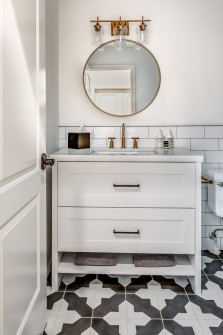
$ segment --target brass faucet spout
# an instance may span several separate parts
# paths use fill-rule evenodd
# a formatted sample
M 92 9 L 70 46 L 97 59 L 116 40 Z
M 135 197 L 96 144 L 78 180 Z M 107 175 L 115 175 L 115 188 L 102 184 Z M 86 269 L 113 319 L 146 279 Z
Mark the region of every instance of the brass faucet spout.
M 125 125 L 123 122 L 122 127 L 122 133 L 121 144 L 121 148 L 125 148 Z

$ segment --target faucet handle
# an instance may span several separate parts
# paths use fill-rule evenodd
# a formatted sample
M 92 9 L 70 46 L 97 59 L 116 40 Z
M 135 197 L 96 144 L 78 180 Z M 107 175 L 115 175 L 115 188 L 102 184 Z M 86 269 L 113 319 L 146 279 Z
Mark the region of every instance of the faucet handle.
M 109 148 L 112 149 L 114 148 L 114 141 L 112 141 L 116 138 L 114 137 L 108 137 L 109 141 L 110 140 L 109 144 Z
M 137 139 L 138 141 L 139 137 L 132 137 L 133 141 L 133 148 L 136 149 L 138 148 L 138 144 Z

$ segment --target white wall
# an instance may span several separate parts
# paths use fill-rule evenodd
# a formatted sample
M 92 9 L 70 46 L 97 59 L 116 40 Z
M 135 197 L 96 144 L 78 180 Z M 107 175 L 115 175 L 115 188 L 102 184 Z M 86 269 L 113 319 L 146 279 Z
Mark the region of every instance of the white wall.
M 223 124 L 223 115 L 222 111 L 223 101 L 222 91 L 223 87 L 223 22 L 222 18 L 223 6 L 223 0 L 142 0 L 138 2 L 134 0 L 115 0 L 111 1 L 97 0 L 59 0 L 59 99 L 60 105 L 59 117 L 61 126 L 78 125 L 84 123 L 88 125 L 119 125 L 124 121 L 129 125 L 158 125 Z M 95 108 L 86 97 L 82 83 L 82 72 L 87 58 L 94 49 L 91 43 L 92 25 L 90 21 L 98 16 L 102 19 L 117 19 L 120 15 L 127 19 L 139 19 L 142 15 L 152 20 L 150 24 L 150 42 L 148 47 L 158 60 L 161 70 L 162 81 L 160 91 L 154 102 L 142 113 L 126 118 L 119 118 L 106 115 Z M 105 36 L 106 41 L 111 39 L 109 23 L 104 26 L 106 31 Z M 130 39 L 135 39 L 135 26 L 130 23 Z

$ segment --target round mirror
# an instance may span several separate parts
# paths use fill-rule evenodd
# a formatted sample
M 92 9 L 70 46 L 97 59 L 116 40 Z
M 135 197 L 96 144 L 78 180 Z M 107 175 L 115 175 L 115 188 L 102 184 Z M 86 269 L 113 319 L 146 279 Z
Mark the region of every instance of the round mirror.
M 83 75 L 83 81 L 85 90 L 88 97 L 95 106 L 102 111 L 108 114 L 116 116 L 128 116 L 133 115 L 142 111 L 150 105 L 157 95 L 160 85 L 161 77 L 159 65 L 151 52 L 141 45 L 133 41 L 127 40 L 124 49 L 117 49 L 113 40 L 102 45 L 93 52 L 88 59 L 84 68 Z

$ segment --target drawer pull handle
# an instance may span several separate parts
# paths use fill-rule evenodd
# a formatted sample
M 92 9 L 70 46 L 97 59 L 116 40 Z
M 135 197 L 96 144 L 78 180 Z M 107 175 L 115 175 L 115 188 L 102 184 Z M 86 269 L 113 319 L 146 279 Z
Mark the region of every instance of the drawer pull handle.
M 136 184 L 130 185 L 126 184 L 128 185 L 120 184 L 113 184 L 113 187 L 121 187 L 126 188 L 124 187 L 135 188 L 139 188 L 140 186 L 140 184 Z
M 140 230 L 134 231 L 133 232 L 129 231 L 119 231 L 113 230 L 113 233 L 116 234 L 135 234 L 139 235 L 140 234 Z

